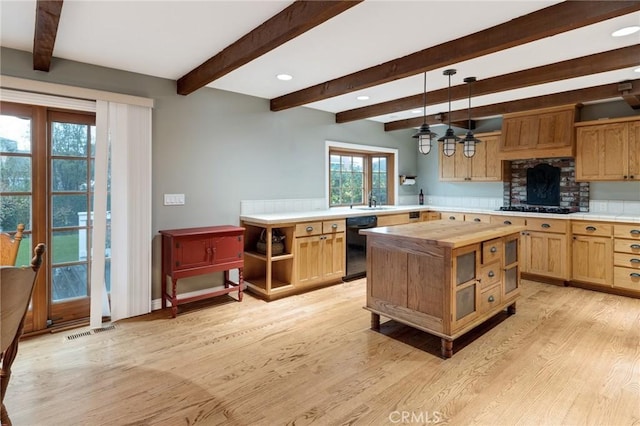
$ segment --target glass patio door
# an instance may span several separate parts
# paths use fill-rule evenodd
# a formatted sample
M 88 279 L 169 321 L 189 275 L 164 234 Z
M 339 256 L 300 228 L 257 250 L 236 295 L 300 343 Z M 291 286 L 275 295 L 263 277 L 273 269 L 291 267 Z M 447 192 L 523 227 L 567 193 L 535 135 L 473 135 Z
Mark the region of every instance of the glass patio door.
M 44 107 L 2 102 L 0 119 L 0 232 L 15 232 L 18 223 L 25 223 L 25 233 L 20 248 L 17 265 L 29 264 L 34 243 L 44 242 L 47 246 L 45 269 L 41 268 L 24 331 L 35 331 L 88 318 L 89 314 L 92 212 L 95 135 L 95 114 L 49 110 Z M 107 258 L 105 280 L 108 289 L 110 262 Z

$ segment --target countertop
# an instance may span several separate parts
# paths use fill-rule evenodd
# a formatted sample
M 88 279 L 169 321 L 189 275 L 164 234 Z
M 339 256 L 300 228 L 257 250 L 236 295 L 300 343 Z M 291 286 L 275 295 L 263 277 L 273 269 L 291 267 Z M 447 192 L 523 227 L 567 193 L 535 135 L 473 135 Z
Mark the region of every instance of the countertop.
M 429 221 L 412 223 L 400 226 L 391 226 L 360 230 L 361 234 L 378 237 L 392 237 L 396 240 L 417 240 L 439 246 L 455 248 L 490 240 L 519 232 L 527 228 L 522 226 L 468 222 Z
M 330 220 L 340 218 L 374 215 L 378 216 L 382 215 L 416 211 L 457 212 L 475 214 L 485 214 L 521 217 L 544 218 L 616 222 L 640 223 L 640 215 L 612 215 L 593 213 L 582 213 L 560 214 L 518 212 L 473 208 L 467 208 L 431 205 L 400 205 L 398 206 L 382 206 L 370 209 L 366 207 L 337 207 L 324 210 L 320 210 L 293 212 L 271 213 L 240 215 L 240 219 L 251 223 L 267 225 L 284 224 L 318 220 Z

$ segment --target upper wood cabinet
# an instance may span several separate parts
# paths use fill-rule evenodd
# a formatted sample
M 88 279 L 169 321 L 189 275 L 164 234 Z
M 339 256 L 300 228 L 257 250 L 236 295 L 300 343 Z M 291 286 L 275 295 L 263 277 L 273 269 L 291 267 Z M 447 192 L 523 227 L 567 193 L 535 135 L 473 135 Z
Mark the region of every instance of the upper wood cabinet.
M 537 158 L 573 157 L 575 152 L 574 133 L 574 123 L 577 115 L 578 105 L 573 104 L 563 106 L 530 111 L 507 114 L 503 114 L 502 136 L 499 148 L 499 158 L 505 160 Z
M 619 181 L 640 180 L 640 117 L 628 117 L 622 119 L 602 120 L 576 123 L 576 181 Z
M 454 155 L 450 157 L 445 156 L 439 149 L 439 173 L 440 181 L 501 181 L 503 177 L 503 162 L 498 159 L 498 149 L 501 133 L 499 132 L 476 134 L 476 137 L 483 142 L 476 144 L 476 154 L 471 158 L 464 157 L 462 145 L 458 146 Z

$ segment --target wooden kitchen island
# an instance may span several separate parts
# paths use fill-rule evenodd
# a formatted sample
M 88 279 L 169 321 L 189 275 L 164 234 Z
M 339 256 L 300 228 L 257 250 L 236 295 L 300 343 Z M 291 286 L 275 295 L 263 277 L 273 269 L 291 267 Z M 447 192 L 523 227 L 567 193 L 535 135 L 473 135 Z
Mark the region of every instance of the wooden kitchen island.
M 507 307 L 508 314 L 515 314 L 516 300 L 519 295 L 520 270 L 518 266 L 519 236 L 524 227 L 470 222 L 455 222 L 440 220 L 361 230 L 367 237 L 367 297 L 365 309 L 371 311 L 371 327 L 377 331 L 380 327 L 380 315 L 384 316 L 440 337 L 442 356 L 447 359 L 453 355 L 453 340 L 491 318 Z

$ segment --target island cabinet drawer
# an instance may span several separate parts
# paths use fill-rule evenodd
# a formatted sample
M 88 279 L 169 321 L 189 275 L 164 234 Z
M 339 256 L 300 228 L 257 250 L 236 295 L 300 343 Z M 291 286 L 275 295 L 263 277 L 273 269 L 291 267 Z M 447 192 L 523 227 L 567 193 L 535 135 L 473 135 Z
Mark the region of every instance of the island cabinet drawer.
M 346 227 L 345 224 L 345 220 L 337 220 L 333 221 L 326 221 L 322 222 L 322 233 L 325 234 L 339 232 L 344 232 Z
M 628 267 L 626 268 L 636 269 L 640 270 L 640 254 L 638 254 L 614 253 L 614 265 L 617 266 Z
M 559 233 L 566 233 L 568 230 L 568 225 L 569 221 L 558 219 L 532 218 L 528 218 L 526 224 L 527 222 L 527 229 L 531 231 L 537 231 Z
M 323 222 L 305 222 L 296 224 L 295 231 L 295 237 L 300 237 L 307 236 L 318 235 L 322 234 L 323 230 Z
M 508 216 L 496 215 L 491 217 L 490 222 L 493 224 L 516 225 L 519 226 L 525 226 L 526 222 L 526 219 L 522 217 L 514 217 Z
M 441 215 L 441 219 L 448 220 L 464 221 L 465 215 L 462 213 L 442 212 Z
M 481 313 L 489 311 L 500 305 L 502 300 L 502 293 L 499 285 L 497 285 L 484 290 L 480 294 L 480 305 L 479 309 Z
M 483 266 L 480 271 L 480 280 L 482 289 L 488 288 L 501 282 L 502 276 L 501 262 L 493 262 L 493 263 Z
M 466 221 L 480 223 L 490 223 L 490 220 L 491 216 L 486 214 L 465 214 L 464 219 Z
M 482 263 L 486 264 L 490 263 L 494 261 L 501 260 L 503 251 L 503 242 L 501 238 L 492 240 L 486 241 L 482 243 Z
M 631 290 L 640 291 L 640 271 L 630 268 L 620 267 L 616 266 L 614 269 L 614 287 L 626 288 Z
M 575 235 L 583 235 L 606 236 L 611 236 L 613 231 L 613 225 L 601 222 L 582 222 L 576 221 L 572 223 L 572 233 Z
M 640 241 L 640 224 L 628 225 L 622 225 L 616 224 L 614 227 L 614 237 L 624 238 L 635 239 Z
M 636 254 L 640 255 L 640 241 L 621 239 L 616 238 L 614 241 L 614 252 L 627 253 Z

